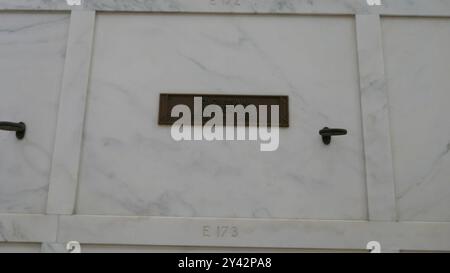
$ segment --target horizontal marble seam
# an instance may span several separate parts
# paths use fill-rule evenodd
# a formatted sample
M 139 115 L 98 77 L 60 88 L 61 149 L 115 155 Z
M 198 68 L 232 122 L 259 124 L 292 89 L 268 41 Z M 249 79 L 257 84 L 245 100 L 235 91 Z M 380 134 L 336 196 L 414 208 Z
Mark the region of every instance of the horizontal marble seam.
M 84 0 L 82 6 L 69 6 L 62 0 L 9 0 L 0 3 L 0 10 L 55 10 L 59 11 L 82 10 L 110 11 L 129 12 L 153 12 L 196 13 L 236 13 L 259 14 L 348 14 L 371 14 L 394 15 L 403 15 L 408 16 L 412 15 L 425 16 L 450 16 L 450 2 L 439 0 L 429 0 L 425 1 L 415 0 L 384 0 L 382 6 L 369 6 L 365 0 L 343 0 L 339 1 L 317 0 L 236 0 L 232 1 L 220 0 L 153 0 L 149 1 L 137 0 L 118 1 L 110 0 Z

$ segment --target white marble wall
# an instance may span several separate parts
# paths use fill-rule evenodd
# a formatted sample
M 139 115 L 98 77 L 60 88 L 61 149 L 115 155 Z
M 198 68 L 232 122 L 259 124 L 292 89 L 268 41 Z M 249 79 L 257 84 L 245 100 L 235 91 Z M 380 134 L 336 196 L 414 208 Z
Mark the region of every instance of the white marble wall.
M 368 7 L 363 0 L 330 1 L 326 0 L 253 0 L 226 1 L 217 0 L 129 1 L 90 0 L 75 8 L 59 0 L 5 0 L 0 2 L 0 120 L 26 121 L 29 127 L 26 139 L 18 142 L 12 133 L 0 131 L 0 251 L 37 251 L 36 243 L 42 243 L 41 252 L 65 252 L 65 242 L 78 239 L 90 251 L 150 251 L 160 249 L 187 251 L 260 248 L 301 251 L 305 249 L 363 250 L 368 241 L 379 240 L 384 251 L 450 250 L 449 201 L 449 89 L 450 0 L 385 0 L 382 7 Z M 170 137 L 169 127 L 157 126 L 158 96 L 160 92 L 211 92 L 290 95 L 290 127 L 282 130 L 280 150 L 271 154 L 260 153 L 258 143 L 175 143 Z M 334 138 L 330 146 L 323 146 L 317 131 L 325 125 L 349 129 L 349 136 Z M 212 236 L 203 232 L 207 228 L 225 227 L 238 231 L 238 235 Z M 138 11 L 163 13 L 132 13 Z
M 0 253 L 40 253 L 41 251 L 41 244 L 37 243 L 0 243 Z
M 0 2 L 0 10 L 91 10 L 102 11 L 151 12 L 190 13 L 225 13 L 268 14 L 329 14 L 333 15 L 340 14 L 350 15 L 357 14 L 377 14 L 405 16 L 450 16 L 450 2 L 446 0 L 381 0 L 382 6 L 371 6 L 367 4 L 367 0 L 231 0 L 129 0 L 125 1 L 109 0 L 80 0 L 82 5 L 67 5 L 67 0 L 4 0 Z
M 100 14 L 97 18 L 82 157 L 77 214 L 147 215 L 199 217 L 258 217 L 367 220 L 365 182 L 354 21 L 353 17 L 311 17 L 176 15 L 130 15 Z M 157 125 L 159 94 L 163 92 L 196 92 L 234 94 L 256 94 L 289 95 L 291 127 L 281 130 L 279 150 L 273 152 L 261 153 L 257 142 L 175 142 L 170 135 L 170 127 Z M 325 126 L 349 129 L 349 136 L 335 138 L 330 146 L 324 146 L 317 132 Z
M 53 150 L 58 104 L 66 50 L 69 18 L 69 14 L 61 13 L 0 13 L 0 120 L 18 122 L 22 121 L 26 123 L 27 129 L 26 137 L 22 141 L 17 140 L 14 133 L 0 131 L 0 213 L 44 213 L 47 197 L 51 161 Z
M 409 221 L 450 221 L 450 87 L 450 18 L 394 18 L 388 17 L 383 19 L 383 39 L 385 52 L 387 83 L 389 94 L 389 107 L 391 118 L 391 130 L 395 176 L 396 193 L 399 219 Z

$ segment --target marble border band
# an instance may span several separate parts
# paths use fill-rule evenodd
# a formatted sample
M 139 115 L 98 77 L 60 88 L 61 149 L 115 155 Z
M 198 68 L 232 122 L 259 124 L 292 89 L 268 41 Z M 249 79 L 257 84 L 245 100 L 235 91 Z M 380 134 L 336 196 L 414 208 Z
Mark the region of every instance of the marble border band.
M 374 240 L 379 241 L 385 249 L 418 250 L 426 250 L 441 251 L 450 250 L 450 223 L 425 223 L 346 221 L 304 220 L 201 218 L 163 217 L 125 217 L 103 216 L 61 216 L 59 229 L 58 242 L 66 242 L 75 238 L 81 243 L 99 244 L 158 245 L 166 245 L 244 247 L 273 248 L 293 248 L 364 249 L 368 242 Z M 230 235 L 222 237 L 213 237 L 214 230 L 217 226 L 236 227 L 239 235 L 234 238 Z M 210 236 L 203 236 L 205 226 L 209 227 Z
M 73 214 L 76 201 L 76 196 L 78 181 L 79 164 L 84 126 L 85 107 L 86 103 L 89 77 L 95 24 L 95 11 L 72 11 L 71 14 L 69 34 L 59 107 L 56 136 L 50 178 L 49 191 L 47 205 L 47 213 L 52 214 Z
M 0 214 L 0 242 L 37 242 L 54 241 L 57 239 L 58 217 L 59 216 L 26 214 Z
M 374 14 L 396 16 L 441 16 L 445 17 L 450 16 L 450 1 L 446 0 L 382 0 L 383 6 L 369 6 L 365 0 L 286 0 L 129 0 L 125 1 L 107 0 L 82 0 L 82 6 L 71 6 L 67 5 L 65 0 L 5 0 L 0 2 L 0 10 L 60 10 L 58 11 L 77 10 L 113 11 L 122 12 L 171 12 L 175 13 L 179 12 L 188 13 L 235 13 L 258 14 L 330 14 L 341 15 L 364 14 Z
M 390 134 L 390 127 L 387 86 L 386 85 L 384 60 L 383 57 L 381 23 L 379 15 L 356 15 L 356 31 L 361 103 L 366 174 L 366 178 L 369 220 L 376 221 L 397 221 L 396 211 L 395 188 L 393 164 Z
M 58 216 L 43 215 L 32 215 L 0 214 L 0 242 L 42 242 L 46 245 L 53 245 L 63 244 L 72 240 L 76 240 L 83 244 L 116 245 L 150 245 L 220 247 L 296 248 L 307 249 L 364 249 L 368 241 L 375 240 L 379 241 L 385 250 L 411 250 L 450 251 L 450 223 L 438 222 L 385 222 L 351 221 L 303 220 L 223 218 L 144 217 L 130 216 Z M 236 237 L 229 235 L 221 237 L 213 236 L 214 232 L 209 232 L 210 236 L 204 236 L 205 226 L 211 231 L 218 226 L 236 227 L 238 232 Z

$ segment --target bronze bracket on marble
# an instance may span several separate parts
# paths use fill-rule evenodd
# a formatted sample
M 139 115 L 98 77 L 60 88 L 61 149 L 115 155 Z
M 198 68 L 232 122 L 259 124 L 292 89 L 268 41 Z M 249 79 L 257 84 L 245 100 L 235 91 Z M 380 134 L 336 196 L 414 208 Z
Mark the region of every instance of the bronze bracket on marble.
M 17 123 L 14 122 L 0 121 L 0 130 L 11 131 L 16 132 L 16 138 L 20 140 L 24 138 L 26 131 L 26 127 L 25 123 L 21 122 Z

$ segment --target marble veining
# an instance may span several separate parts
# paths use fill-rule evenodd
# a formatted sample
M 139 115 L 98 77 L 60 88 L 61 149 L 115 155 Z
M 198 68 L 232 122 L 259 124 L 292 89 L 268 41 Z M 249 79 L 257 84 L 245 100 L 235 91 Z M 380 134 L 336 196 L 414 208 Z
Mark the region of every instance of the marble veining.
M 22 121 L 27 124 L 27 133 L 24 140 L 18 141 L 13 133 L 0 131 L 0 212 L 35 213 L 44 213 L 48 189 L 50 168 L 58 105 L 58 100 L 65 55 L 69 15 L 65 14 L 29 13 L 0 13 L 0 80 L 1 84 L 0 97 L 0 120 L 17 122 Z
M 142 244 L 238 247 L 339 248 L 361 249 L 368 240 L 381 239 L 385 251 L 414 250 L 450 250 L 450 186 L 449 67 L 450 27 L 450 0 L 383 0 L 382 7 L 368 7 L 363 0 L 84 0 L 81 6 L 68 6 L 64 0 L 1 0 L 0 5 L 0 120 L 26 121 L 28 125 L 27 137 L 19 143 L 11 133 L 0 131 L 0 250 L 37 250 L 42 241 L 42 252 L 64 252 L 67 240 L 77 239 L 88 244 L 101 244 L 111 248 Z M 292 127 L 282 132 L 280 150 L 269 156 L 260 154 L 257 143 L 176 143 L 171 140 L 169 129 L 157 126 L 157 95 L 161 92 L 181 92 L 275 94 L 290 95 Z M 350 135 L 336 140 L 325 149 L 316 133 L 324 124 L 348 128 Z M 240 237 L 212 238 L 203 235 L 204 225 L 212 227 L 222 225 L 239 227 Z M 390 213 L 393 209 L 391 197 L 394 182 L 397 223 Z M 97 215 L 52 216 L 48 214 L 72 214 L 76 196 L 76 213 Z M 50 182 L 53 187 L 51 204 L 46 207 Z M 393 15 L 405 17 L 381 17 L 382 26 L 380 35 L 378 15 Z M 87 82 L 90 76 L 86 114 L 84 108 Z M 95 18 L 98 22 L 94 40 L 92 36 Z M 92 72 L 89 64 L 93 44 Z M 338 16 L 355 14 L 367 17 Z M 65 126 L 57 126 L 57 117 Z M 288 14 L 309 16 L 274 16 Z
M 0 214 L 0 253 L 3 242 L 33 242 L 52 241 L 56 239 L 56 231 L 57 227 L 56 222 L 56 217 L 32 214 Z
M 356 15 L 357 42 L 358 50 L 361 103 L 363 122 L 364 149 L 365 155 L 366 177 L 368 197 L 368 203 L 369 219 L 375 221 L 393 221 L 397 219 L 394 183 L 394 179 L 388 110 L 388 98 L 384 68 L 383 52 L 381 38 L 381 23 L 379 15 Z
M 79 166 L 82 136 L 84 125 L 84 118 L 92 52 L 93 36 L 95 20 L 95 12 L 91 11 L 72 11 L 71 15 L 69 35 L 67 46 L 66 61 L 64 67 L 64 73 L 62 82 L 57 124 L 56 135 L 50 177 L 50 183 L 46 213 L 72 214 L 74 210 L 78 180 Z
M 450 20 L 446 18 L 433 19 L 429 18 L 404 19 L 399 18 L 383 18 L 383 36 L 386 64 L 386 73 L 388 77 L 389 105 L 390 111 L 396 191 L 399 219 L 407 221 L 450 221 L 450 154 L 449 150 L 450 136 L 450 81 L 448 75 L 450 68 Z
M 367 215 L 362 137 L 354 22 L 352 17 L 276 17 L 174 15 L 130 15 L 98 14 L 97 19 L 84 136 L 76 214 L 142 215 L 201 217 L 249 217 L 335 219 L 366 219 Z M 216 93 L 277 94 L 290 96 L 292 124 L 288 130 L 281 130 L 280 150 L 272 153 L 260 153 L 257 142 L 175 142 L 170 136 L 170 127 L 157 126 L 158 98 L 160 92 L 194 92 Z M 331 146 L 324 146 L 317 131 L 327 125 L 348 128 L 350 135 L 335 140 Z
M 221 246 L 242 247 L 259 247 L 258 251 L 264 248 L 312 248 L 316 251 L 320 249 L 341 249 L 364 250 L 368 241 L 378 238 L 382 244 L 382 252 L 390 252 L 424 250 L 441 250 L 448 251 L 450 247 L 450 223 L 422 223 L 416 222 L 406 223 L 390 221 L 329 221 L 270 219 L 239 219 L 205 218 L 159 217 L 69 216 L 61 216 L 57 242 L 66 242 L 72 238 L 78 238 L 82 244 L 95 244 L 108 245 L 113 249 L 117 250 L 120 245 L 153 245 L 180 246 L 180 241 L 185 246 Z M 239 233 L 236 237 L 226 236 L 222 237 L 204 236 L 203 227 L 207 226 L 213 228 L 217 225 L 221 226 L 236 227 Z
M 201 12 L 210 13 L 230 13 L 289 14 L 370 14 L 403 15 L 444 16 L 450 15 L 450 2 L 447 0 L 382 0 L 382 6 L 369 6 L 365 0 L 250 0 L 129 0 L 125 1 L 115 0 L 83 0 L 80 6 L 76 5 L 68 5 L 66 1 L 62 0 L 4 0 L 0 2 L 0 10 L 87 10 L 110 11 L 155 12 L 188 12 L 197 13 Z

